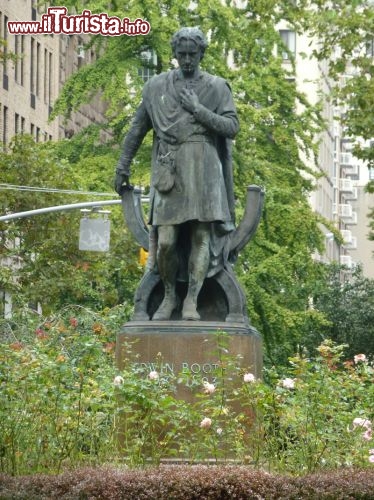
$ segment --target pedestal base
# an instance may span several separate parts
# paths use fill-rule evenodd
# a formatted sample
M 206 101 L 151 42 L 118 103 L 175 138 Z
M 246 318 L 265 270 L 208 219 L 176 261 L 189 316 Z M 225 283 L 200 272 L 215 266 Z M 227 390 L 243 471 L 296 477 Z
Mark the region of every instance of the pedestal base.
M 259 333 L 253 328 L 237 323 L 198 321 L 133 321 L 125 324 L 122 331 L 117 335 L 117 346 L 116 353 L 117 367 L 121 370 L 129 356 L 127 349 L 127 343 L 136 341 L 132 346 L 131 351 L 138 356 L 135 365 L 144 369 L 146 373 L 156 370 L 166 375 L 170 374 L 189 373 L 193 376 L 202 377 L 209 382 L 213 382 L 215 369 L 219 366 L 218 338 L 217 333 L 221 331 L 227 333 L 227 346 L 228 354 L 233 357 L 238 357 L 238 363 L 244 369 L 253 373 L 257 378 L 261 378 L 262 366 L 262 342 Z M 189 392 L 181 386 L 178 390 L 178 397 L 189 400 L 191 396 Z

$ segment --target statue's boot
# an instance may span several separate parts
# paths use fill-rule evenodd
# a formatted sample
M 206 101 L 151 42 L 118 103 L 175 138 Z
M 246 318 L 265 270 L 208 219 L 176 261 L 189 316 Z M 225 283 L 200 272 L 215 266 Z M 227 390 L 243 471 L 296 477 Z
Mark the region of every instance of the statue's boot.
M 177 300 L 174 286 L 166 286 L 165 289 L 165 295 L 163 300 L 156 312 L 153 316 L 152 320 L 170 320 L 172 313 L 177 306 Z
M 198 281 L 191 273 L 189 283 L 188 292 L 183 304 L 182 317 L 183 320 L 193 320 L 197 321 L 201 319 L 200 315 L 197 311 L 197 298 L 203 282 Z

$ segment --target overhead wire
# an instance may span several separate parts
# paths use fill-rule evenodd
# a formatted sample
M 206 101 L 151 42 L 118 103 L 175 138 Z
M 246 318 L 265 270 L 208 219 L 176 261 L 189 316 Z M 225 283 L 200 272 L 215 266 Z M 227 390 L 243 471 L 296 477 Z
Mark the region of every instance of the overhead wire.
M 76 195 L 104 196 L 113 196 L 113 193 L 98 192 L 92 191 L 88 191 L 72 190 L 55 188 L 45 187 L 26 186 L 10 184 L 6 183 L 0 183 L 0 190 L 9 190 L 24 191 L 35 192 L 56 193 Z

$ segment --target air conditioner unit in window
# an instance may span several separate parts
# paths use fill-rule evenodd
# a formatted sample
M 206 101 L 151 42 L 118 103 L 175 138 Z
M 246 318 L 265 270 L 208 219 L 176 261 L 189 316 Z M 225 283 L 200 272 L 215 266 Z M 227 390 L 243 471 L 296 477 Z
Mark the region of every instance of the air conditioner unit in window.
M 340 162 L 341 166 L 348 166 L 352 165 L 352 154 L 350 153 L 344 152 L 346 153 L 340 153 Z
M 350 243 L 344 246 L 348 249 L 351 250 L 357 249 L 357 237 L 353 236 L 352 235 Z
M 352 257 L 348 255 L 341 255 L 340 258 L 340 264 L 346 266 L 346 267 L 351 268 L 352 266 Z
M 77 50 L 77 55 L 79 59 L 85 59 L 85 50 L 83 45 L 78 45 Z
M 357 225 L 357 212 L 353 211 L 352 212 L 351 218 L 346 220 L 345 223 L 348 225 Z
M 347 219 L 351 219 L 352 217 L 352 205 L 348 204 L 339 204 L 338 207 L 338 213 L 341 218 Z
M 339 179 L 339 190 L 345 193 L 351 193 L 353 189 L 353 183 L 351 179 L 346 178 L 343 178 Z
M 350 165 L 349 170 L 346 171 L 346 176 L 358 176 L 359 174 L 359 168 L 357 164 L 353 165 L 354 164 Z
M 352 187 L 352 192 L 350 193 L 345 193 L 344 195 L 346 200 L 357 200 L 358 198 L 358 191 L 357 187 Z
M 343 237 L 344 241 L 344 246 L 346 246 L 350 244 L 352 240 L 352 232 L 349 230 L 342 230 L 340 231 Z

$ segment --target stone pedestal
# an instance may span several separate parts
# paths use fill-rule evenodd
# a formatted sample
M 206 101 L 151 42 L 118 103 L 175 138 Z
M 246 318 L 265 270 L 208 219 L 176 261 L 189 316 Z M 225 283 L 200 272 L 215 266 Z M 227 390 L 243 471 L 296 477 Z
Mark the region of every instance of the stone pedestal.
M 219 357 L 216 333 L 220 331 L 227 333 L 227 348 L 229 355 L 235 357 L 240 354 L 240 364 L 244 369 L 253 373 L 257 378 L 261 378 L 262 364 L 262 344 L 261 337 L 255 329 L 242 323 L 201 321 L 130 321 L 124 325 L 122 331 L 118 334 L 116 355 L 117 367 L 122 370 L 125 361 L 129 356 L 126 350 L 126 343 L 136 341 L 132 346 L 132 353 L 139 355 L 135 363 L 147 373 L 154 370 L 161 371 L 164 375 L 173 374 L 177 375 L 182 372 L 188 372 L 193 376 L 201 377 L 210 382 L 214 382 L 214 373 L 219 363 Z M 191 396 L 182 384 L 176 396 L 188 400 Z

